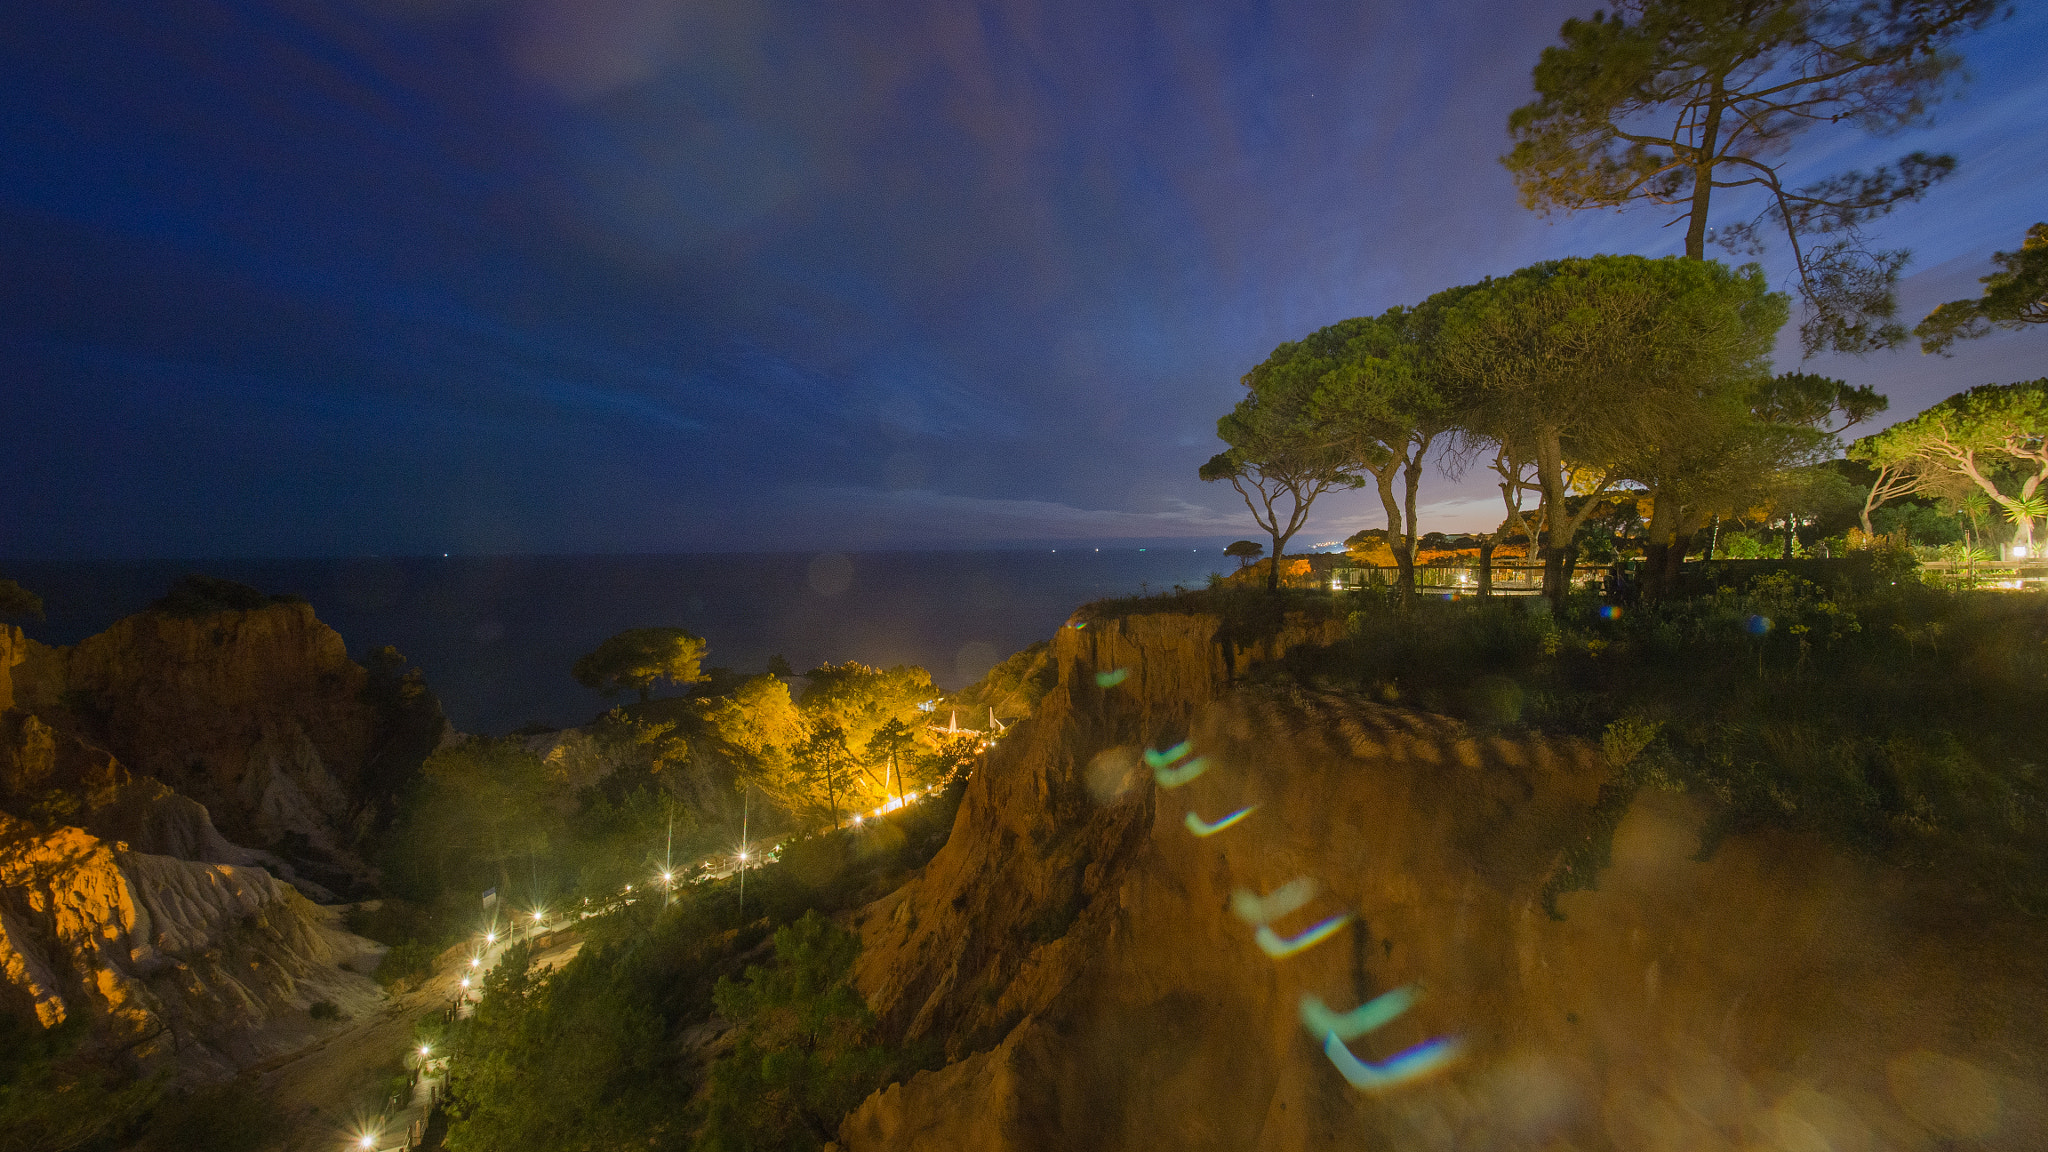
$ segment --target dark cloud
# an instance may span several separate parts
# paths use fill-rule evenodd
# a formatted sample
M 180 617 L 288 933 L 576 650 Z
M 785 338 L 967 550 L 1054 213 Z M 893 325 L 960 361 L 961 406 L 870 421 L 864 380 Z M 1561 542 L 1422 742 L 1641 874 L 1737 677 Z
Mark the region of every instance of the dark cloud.
M 1677 238 L 1642 213 L 1545 222 L 1521 211 L 1495 158 L 1535 55 L 1576 6 L 1013 2 L 856 5 L 649 0 L 81 3 L 32 5 L 0 41 L 0 373 L 10 396 L 0 551 L 19 555 L 618 550 L 776 546 L 854 547 L 1035 538 L 1216 536 L 1243 522 L 1233 496 L 1193 480 L 1241 373 L 1283 338 L 1548 256 L 1601 250 L 1668 251 Z M 1909 307 L 1968 293 L 1987 256 L 2048 210 L 2037 174 L 2048 89 L 2027 58 L 2048 23 L 2032 13 L 1969 46 L 1976 84 L 1928 134 L 1847 145 L 1816 163 L 1864 163 L 1927 142 L 1962 154 L 1962 177 L 1887 226 L 1921 253 Z M 1825 367 L 1890 389 L 1906 411 L 1970 383 L 2040 374 L 2039 337 L 1986 341 L 1947 361 L 1900 354 Z M 1445 523 L 1485 520 L 1484 493 L 1431 481 Z M 1311 532 L 1337 536 L 1374 516 L 1364 500 L 1334 499 Z

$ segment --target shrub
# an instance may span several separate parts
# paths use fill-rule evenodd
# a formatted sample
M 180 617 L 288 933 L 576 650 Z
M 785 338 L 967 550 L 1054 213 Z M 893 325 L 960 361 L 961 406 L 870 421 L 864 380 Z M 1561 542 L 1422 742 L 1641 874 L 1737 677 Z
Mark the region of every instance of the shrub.
M 430 945 L 411 939 L 388 949 L 378 964 L 374 978 L 383 987 L 390 989 L 416 984 L 432 975 L 438 951 Z
M 339 1020 L 343 1017 L 340 1010 L 332 1001 L 321 1000 L 313 1003 L 309 1010 L 311 1017 L 316 1020 L 327 1021 Z

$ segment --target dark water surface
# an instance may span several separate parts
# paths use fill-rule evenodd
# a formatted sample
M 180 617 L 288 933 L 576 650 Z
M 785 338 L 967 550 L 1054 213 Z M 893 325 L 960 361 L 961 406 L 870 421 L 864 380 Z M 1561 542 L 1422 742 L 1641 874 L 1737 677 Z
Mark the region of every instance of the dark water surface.
M 778 653 L 800 671 L 826 661 L 921 664 L 947 689 L 969 684 L 1001 657 L 1052 634 L 1076 606 L 1092 599 L 1203 584 L 1207 573 L 1236 566 L 1217 549 L 1164 546 L 1139 549 L 638 556 L 455 557 L 335 560 L 7 561 L 0 572 L 45 597 L 48 621 L 24 629 L 43 643 L 73 644 L 157 599 L 183 574 L 199 572 L 306 597 L 357 657 L 390 643 L 424 671 L 458 729 L 495 734 L 534 722 L 563 726 L 583 723 L 607 704 L 568 675 L 572 661 L 615 631 L 636 626 L 681 626 L 707 638 L 710 664 L 753 673 Z

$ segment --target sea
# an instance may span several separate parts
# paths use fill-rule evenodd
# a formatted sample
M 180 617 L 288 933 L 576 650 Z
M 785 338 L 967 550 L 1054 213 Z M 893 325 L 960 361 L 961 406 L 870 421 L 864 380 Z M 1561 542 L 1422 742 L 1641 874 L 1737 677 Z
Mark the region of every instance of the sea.
M 531 725 L 566 727 L 586 723 L 610 704 L 569 674 L 575 659 L 621 629 L 648 626 L 682 627 L 707 639 L 706 665 L 758 673 L 778 654 L 797 670 L 850 660 L 878 666 L 920 664 L 944 690 L 970 685 L 1002 658 L 1052 634 L 1079 606 L 1091 600 L 1204 586 L 1208 574 L 1236 567 L 1214 544 L 1024 550 L 231 560 L 3 561 L 0 572 L 45 598 L 46 621 L 22 625 L 29 636 L 48 644 L 73 644 L 150 605 L 185 574 L 199 573 L 306 598 L 357 658 L 391 644 L 422 670 L 458 730 L 493 736 Z

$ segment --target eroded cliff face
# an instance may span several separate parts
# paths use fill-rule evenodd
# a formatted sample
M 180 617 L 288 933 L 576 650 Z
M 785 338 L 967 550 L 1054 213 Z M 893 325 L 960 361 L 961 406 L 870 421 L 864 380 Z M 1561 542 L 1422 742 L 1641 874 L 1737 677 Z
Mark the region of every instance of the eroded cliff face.
M 51 1026 L 81 1014 L 95 1023 L 96 1043 L 128 1051 L 145 1067 L 170 1066 L 190 1077 L 222 1072 L 297 1046 L 322 1027 L 307 1012 L 313 1002 L 326 999 L 350 1014 L 372 1010 L 381 998 L 373 982 L 341 965 L 368 969 L 378 947 L 341 929 L 336 911 L 319 907 L 260 868 L 200 863 L 128 850 L 71 826 L 45 832 L 0 813 L 0 1006 Z
M 1698 860 L 1703 809 L 1687 798 L 1646 792 L 1625 815 L 1597 891 L 1563 895 L 1560 921 L 1543 911 L 1542 890 L 1610 772 L 1596 749 L 1573 742 L 1474 736 L 1453 721 L 1294 687 L 1234 687 L 1208 621 L 1158 616 L 1061 633 L 1059 685 L 972 785 L 948 845 L 916 881 L 865 910 L 859 981 L 893 1037 L 946 1036 L 952 1064 L 871 1097 L 840 1131 L 846 1150 L 1398 1147 L 1405 1148 L 2010 1148 L 2047 1142 L 2048 928 L 1969 901 L 1937 878 L 1874 868 L 1811 838 L 1776 832 L 1732 837 Z M 1349 1045 L 1360 1061 L 1379 1061 L 1437 1036 L 1459 1041 L 1458 1059 L 1438 1073 L 1374 1091 L 1352 1088 L 1301 1019 L 1304 995 L 1341 1013 L 1401 986 L 1420 990 L 1415 1007 Z M 1235 892 L 1265 895 L 1305 879 L 1316 895 L 1270 925 L 1279 944 L 1336 915 L 1352 919 L 1318 944 L 1275 959 L 1231 908 Z M 1187 736 L 1209 767 L 1182 787 L 1160 789 L 1138 754 Z M 1251 814 L 1210 836 L 1192 834 L 1186 816 L 1212 822 L 1248 806 Z M 1121 685 L 1097 689 L 1096 672 L 1130 668 Z
M 403 700 L 395 687 L 371 684 L 371 673 L 348 658 L 344 642 L 303 604 L 277 603 L 255 610 L 225 610 L 194 618 L 150 612 L 129 617 L 71 649 L 50 648 L 27 639 L 15 628 L 0 630 L 0 804 L 20 814 L 41 803 L 43 818 L 89 821 L 131 778 L 149 778 L 202 806 L 219 831 L 194 829 L 186 839 L 229 840 L 288 860 L 325 890 L 359 887 L 369 876 L 353 848 L 386 798 L 441 734 L 438 708 L 419 685 Z

